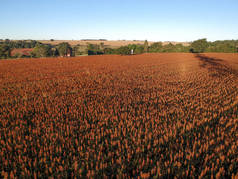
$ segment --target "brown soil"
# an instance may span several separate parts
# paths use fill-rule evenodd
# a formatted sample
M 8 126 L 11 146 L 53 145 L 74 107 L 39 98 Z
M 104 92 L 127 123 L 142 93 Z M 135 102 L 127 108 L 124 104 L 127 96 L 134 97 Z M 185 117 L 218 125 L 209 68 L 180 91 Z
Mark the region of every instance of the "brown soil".
M 30 52 L 34 51 L 33 50 L 33 48 L 20 48 L 16 49 L 16 48 L 11 51 L 11 56 L 13 56 L 19 53 L 19 54 L 26 55 L 30 55 Z

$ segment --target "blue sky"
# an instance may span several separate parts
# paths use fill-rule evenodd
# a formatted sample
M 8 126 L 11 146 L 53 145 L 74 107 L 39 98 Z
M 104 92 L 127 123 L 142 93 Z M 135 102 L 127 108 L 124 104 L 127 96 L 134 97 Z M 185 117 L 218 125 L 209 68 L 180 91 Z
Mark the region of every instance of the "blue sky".
M 132 40 L 169 41 L 190 41 L 202 38 L 206 38 L 210 41 L 228 39 L 238 39 L 238 0 L 140 0 L 0 0 L 0 39 L 34 39 L 38 40 L 45 39 L 77 40 L 82 39 L 87 39 Z

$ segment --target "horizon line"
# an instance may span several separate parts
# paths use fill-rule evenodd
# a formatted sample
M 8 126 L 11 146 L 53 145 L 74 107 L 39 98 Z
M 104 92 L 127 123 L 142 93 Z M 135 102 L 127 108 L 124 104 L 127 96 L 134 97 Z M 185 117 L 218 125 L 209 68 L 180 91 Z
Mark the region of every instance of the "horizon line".
M 9 40 L 18 41 L 23 40 L 23 41 L 27 40 L 44 41 L 52 41 L 50 40 L 57 41 L 145 41 L 147 40 L 149 42 L 179 42 L 188 43 L 201 39 L 207 39 L 208 42 L 222 41 L 226 41 L 226 40 L 230 41 L 235 40 L 233 41 L 238 40 L 238 38 L 236 39 L 221 39 L 213 40 L 209 40 L 206 38 L 199 38 L 195 40 L 187 41 L 178 41 L 174 40 L 176 41 L 170 40 L 172 41 L 168 40 L 164 41 L 156 40 L 151 40 L 143 39 L 145 40 L 139 39 L 116 39 L 118 40 L 112 39 L 108 39 L 100 38 L 96 39 L 92 38 L 93 39 L 88 38 L 82 39 L 59 39 L 55 38 L 57 39 L 52 38 L 48 39 L 30 39 L 32 38 L 24 39 L 18 39 L 4 38 L 0 38 L 0 41 L 3 41 L 8 39 Z

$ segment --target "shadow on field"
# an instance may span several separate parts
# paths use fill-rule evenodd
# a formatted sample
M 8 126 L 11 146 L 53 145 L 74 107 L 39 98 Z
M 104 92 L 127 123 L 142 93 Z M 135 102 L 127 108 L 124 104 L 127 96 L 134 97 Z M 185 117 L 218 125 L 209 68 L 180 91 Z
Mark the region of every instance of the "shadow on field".
M 195 57 L 201 61 L 200 67 L 205 68 L 207 68 L 209 72 L 210 76 L 215 77 L 224 77 L 228 76 L 232 74 L 238 75 L 238 70 L 233 69 L 230 67 L 224 64 L 224 60 L 222 59 L 214 58 L 210 57 L 200 54 L 196 54 Z

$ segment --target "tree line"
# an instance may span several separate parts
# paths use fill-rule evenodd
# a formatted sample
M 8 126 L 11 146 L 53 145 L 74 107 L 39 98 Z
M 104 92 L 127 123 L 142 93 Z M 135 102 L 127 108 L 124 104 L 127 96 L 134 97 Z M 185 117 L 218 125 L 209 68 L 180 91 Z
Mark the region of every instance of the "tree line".
M 120 47 L 116 49 L 108 48 L 104 49 L 103 53 L 106 54 L 119 54 L 126 55 L 130 54 L 132 49 L 134 54 L 151 53 L 182 53 L 190 53 L 188 52 L 195 53 L 215 52 L 232 53 L 238 53 L 238 40 L 231 40 L 217 41 L 211 42 L 207 41 L 207 39 L 203 38 L 205 39 L 201 39 L 194 41 L 189 45 L 185 46 L 182 44 L 174 44 L 170 43 L 165 45 L 162 44 L 162 42 L 156 42 L 152 44 L 149 46 L 147 41 L 144 42 L 144 45 L 138 44 L 137 46 L 136 44 L 124 46 Z
M 150 45 L 149 45 L 147 40 L 142 44 L 130 44 L 126 46 L 122 46 L 118 48 L 112 48 L 105 46 L 103 42 L 99 44 L 88 44 L 85 48 L 78 44 L 72 47 L 69 43 L 63 42 L 57 45 L 48 44 L 44 44 L 40 42 L 34 40 L 30 40 L 26 41 L 24 40 L 14 41 L 7 39 L 3 41 L 0 41 L 0 58 L 4 59 L 9 58 L 29 57 L 32 58 L 37 57 L 35 58 L 42 57 L 55 57 L 60 56 L 62 57 L 67 56 L 90 55 L 114 54 L 127 55 L 131 54 L 133 49 L 133 54 L 152 53 L 168 53 L 172 52 L 177 53 L 181 52 L 186 53 L 196 53 L 213 52 L 234 53 L 238 53 L 238 40 L 228 40 L 209 42 L 205 38 L 194 41 L 189 45 L 185 46 L 182 44 L 173 44 L 171 43 L 164 45 L 160 42 L 156 42 Z M 34 49 L 28 53 L 30 54 L 25 55 L 19 54 L 11 55 L 11 51 L 14 49 L 18 49 L 20 48 L 25 48 Z
M 26 57 L 34 58 L 45 57 L 70 56 L 74 55 L 72 54 L 73 52 L 72 48 L 69 43 L 64 42 L 57 45 L 45 44 L 42 43 L 38 41 L 32 41 L 34 40 L 28 41 L 11 41 L 7 39 L 5 41 L 1 41 L 0 44 L 0 59 L 13 58 L 28 58 Z M 11 53 L 13 49 L 31 49 L 27 55 L 25 54 L 17 53 L 13 55 L 11 55 Z

